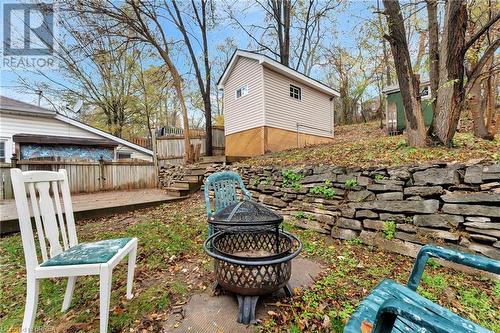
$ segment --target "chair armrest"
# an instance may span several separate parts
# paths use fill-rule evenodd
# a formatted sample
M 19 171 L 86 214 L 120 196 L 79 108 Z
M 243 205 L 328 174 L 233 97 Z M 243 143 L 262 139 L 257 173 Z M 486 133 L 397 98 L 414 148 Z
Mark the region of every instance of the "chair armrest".
M 251 194 L 246 188 L 242 187 L 243 199 L 246 200 L 250 200 L 252 199 L 252 195 Z
M 437 333 L 462 332 L 463 328 L 450 321 L 438 316 L 433 315 L 419 307 L 403 301 L 395 299 L 391 299 L 384 302 L 379 309 L 376 316 L 374 326 L 372 333 L 380 333 L 391 332 L 396 321 L 397 317 L 402 317 L 419 326 L 427 329 L 431 332 Z
M 482 256 L 465 253 L 433 245 L 425 245 L 420 250 L 417 256 L 414 266 L 407 284 L 408 288 L 415 292 L 421 279 L 426 263 L 430 257 L 437 258 L 463 265 L 489 272 L 497 274 L 500 274 L 500 261 L 499 261 Z

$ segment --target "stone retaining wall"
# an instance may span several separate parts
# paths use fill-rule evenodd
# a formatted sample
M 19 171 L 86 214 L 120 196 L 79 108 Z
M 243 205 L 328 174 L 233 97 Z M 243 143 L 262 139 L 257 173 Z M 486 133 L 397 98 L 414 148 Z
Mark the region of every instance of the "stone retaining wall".
M 443 163 L 421 166 L 364 169 L 327 166 L 305 167 L 301 169 L 292 170 L 269 167 L 229 166 L 215 166 L 209 169 L 208 174 L 222 169 L 235 171 L 241 174 L 254 199 L 281 212 L 294 224 L 338 239 L 351 240 L 356 239 L 368 245 L 374 245 L 403 254 L 414 256 L 422 244 L 436 243 L 461 250 L 478 253 L 500 260 L 500 164 L 489 161 L 475 162 L 467 164 L 449 164 Z

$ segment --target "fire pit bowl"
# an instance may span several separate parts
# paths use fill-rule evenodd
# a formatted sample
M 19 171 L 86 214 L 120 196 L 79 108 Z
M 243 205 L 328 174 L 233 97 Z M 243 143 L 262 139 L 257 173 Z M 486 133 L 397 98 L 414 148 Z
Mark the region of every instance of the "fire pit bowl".
M 291 275 L 291 260 L 299 254 L 302 248 L 302 244 L 296 236 L 286 232 L 268 228 L 250 228 L 231 228 L 220 231 L 207 239 L 204 244 L 204 248 L 207 254 L 214 258 L 214 266 L 217 282 L 222 288 L 238 295 L 239 309 L 238 322 L 247 324 L 255 322 L 255 308 L 259 295 L 269 294 L 283 288 L 287 296 L 291 296 L 292 292 L 287 283 Z

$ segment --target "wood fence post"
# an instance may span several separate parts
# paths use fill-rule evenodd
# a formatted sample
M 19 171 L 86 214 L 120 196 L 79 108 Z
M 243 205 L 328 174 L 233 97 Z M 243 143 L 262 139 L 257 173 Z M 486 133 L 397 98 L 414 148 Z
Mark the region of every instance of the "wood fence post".
M 98 160 L 99 164 L 99 189 L 101 190 L 105 189 L 105 178 L 104 161 L 103 156 L 100 156 L 100 159 Z
M 155 187 L 158 187 L 159 181 L 159 166 L 157 152 L 157 147 L 156 132 L 156 128 L 153 128 L 151 132 L 152 135 L 151 140 L 152 142 L 153 158 L 154 175 L 155 179 Z
M 16 153 L 13 153 L 11 159 L 11 167 L 13 168 L 17 168 L 17 164 L 18 160 L 17 155 Z

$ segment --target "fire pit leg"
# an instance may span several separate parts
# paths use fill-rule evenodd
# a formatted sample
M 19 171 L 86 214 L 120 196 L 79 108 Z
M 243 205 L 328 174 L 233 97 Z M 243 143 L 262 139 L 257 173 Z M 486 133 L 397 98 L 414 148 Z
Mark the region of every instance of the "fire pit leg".
M 212 295 L 217 296 L 221 294 L 222 288 L 218 281 L 215 281 L 212 286 Z
M 238 303 L 239 305 L 239 309 L 237 321 L 238 323 L 247 324 L 252 324 L 256 323 L 255 312 L 257 303 L 259 296 L 249 296 L 237 295 Z
M 293 290 L 289 284 L 290 283 L 286 283 L 284 287 L 283 288 L 283 289 L 285 293 L 286 297 L 292 297 L 294 294 Z

